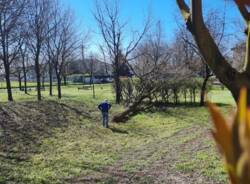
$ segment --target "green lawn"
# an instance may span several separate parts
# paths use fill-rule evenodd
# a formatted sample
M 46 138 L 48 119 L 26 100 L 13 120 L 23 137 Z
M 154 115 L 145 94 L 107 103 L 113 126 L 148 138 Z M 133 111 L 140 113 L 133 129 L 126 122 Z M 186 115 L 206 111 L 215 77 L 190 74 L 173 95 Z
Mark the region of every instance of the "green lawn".
M 215 89 L 211 90 L 208 94 L 208 99 L 213 102 L 220 104 L 231 105 L 235 105 L 235 102 L 233 98 L 232 97 L 231 93 L 226 89 L 223 90 L 219 89 Z
M 18 87 L 19 87 L 19 82 L 17 81 L 11 81 L 11 86 L 15 88 Z M 6 86 L 6 82 L 1 82 L 0 80 L 0 88 L 5 88 Z M 35 86 L 36 84 L 36 82 L 27 82 L 27 86 Z M 48 84 L 47 82 L 46 84 Z
M 62 90 L 63 100 L 70 100 L 83 101 L 88 103 L 97 102 L 106 98 L 110 99 L 112 103 L 113 102 L 114 96 L 112 92 L 112 86 L 109 84 L 102 84 L 98 85 L 95 85 L 96 97 L 97 98 L 93 99 L 93 94 L 92 90 L 78 90 L 78 86 L 79 88 L 83 85 L 74 85 L 62 86 Z M 36 94 L 37 94 L 36 90 L 32 89 L 33 90 L 29 91 L 29 95 L 25 95 L 24 92 L 20 92 L 19 89 L 13 89 L 13 97 L 15 101 L 32 101 L 36 100 Z M 53 89 L 53 95 L 55 96 L 51 97 L 49 96 L 49 92 L 47 87 L 45 88 L 46 90 L 41 92 L 44 100 L 57 100 L 57 93 L 56 86 L 54 86 Z M 5 90 L 0 90 L 0 102 L 7 102 L 7 95 Z
M 220 157 L 211 138 L 210 132 L 211 126 L 207 109 L 193 106 L 186 107 L 170 108 L 159 111 L 154 110 L 138 114 L 124 124 L 112 124 L 110 129 L 101 128 L 100 115 L 96 108 L 97 103 L 107 97 L 113 104 L 114 100 L 111 85 L 96 85 L 96 98 L 92 99 L 92 90 L 78 90 L 76 86 L 63 87 L 63 100 L 57 101 L 55 97 L 49 97 L 47 91 L 43 93 L 44 102 L 35 103 L 35 90 L 27 96 L 19 92 L 13 94 L 17 102 L 11 103 L 2 103 L 1 108 L 10 113 L 10 130 L 6 130 L 12 141 L 4 140 L 0 142 L 0 167 L 0 183 L 69 183 L 176 183 L 225 183 L 227 177 L 224 170 Z M 221 103 L 223 111 L 228 112 L 232 107 L 233 101 L 228 91 L 214 90 L 207 96 L 211 101 Z M 112 116 L 124 108 L 114 104 L 111 112 Z M 6 101 L 6 96 L 1 92 L 0 101 Z M 4 129 L 0 130 L 0 137 L 3 136 Z M 12 130 L 14 125 L 18 127 Z

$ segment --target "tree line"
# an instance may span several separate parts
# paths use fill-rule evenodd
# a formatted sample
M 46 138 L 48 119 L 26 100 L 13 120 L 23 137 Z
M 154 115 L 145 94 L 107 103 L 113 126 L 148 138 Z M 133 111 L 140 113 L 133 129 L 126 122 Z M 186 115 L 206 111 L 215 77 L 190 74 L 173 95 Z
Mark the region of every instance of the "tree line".
M 52 89 L 53 85 L 52 76 L 54 72 L 57 80 L 58 98 L 61 98 L 61 87 L 62 75 L 69 60 L 77 54 L 73 51 L 78 47 L 78 40 L 76 39 L 77 33 L 75 28 L 73 14 L 71 10 L 63 7 L 57 0 L 4 0 L 0 2 L 0 52 L 1 62 L 4 73 L 9 101 L 13 101 L 12 89 L 11 85 L 10 76 L 15 72 L 22 73 L 24 82 L 24 91 L 27 95 L 27 68 L 34 65 L 36 77 L 37 100 L 41 100 L 41 76 L 42 72 L 48 72 L 42 70 L 48 70 L 50 81 L 50 95 L 52 95 Z
M 189 88 L 191 83 L 199 89 L 200 95 L 200 105 L 204 105 L 206 91 L 209 78 L 215 73 L 218 76 L 211 67 L 203 53 L 200 50 L 200 46 L 192 36 L 193 32 L 190 33 L 189 25 L 187 21 L 187 30 L 182 23 L 177 22 L 178 26 L 176 33 L 171 41 L 167 40 L 164 30 L 160 21 L 154 21 L 150 13 L 145 18 L 140 30 L 136 30 L 128 31 L 129 23 L 125 20 L 121 18 L 121 11 L 118 0 L 96 0 L 93 15 L 96 21 L 97 27 L 103 40 L 98 44 L 99 54 L 91 54 L 91 61 L 95 58 L 111 64 L 114 80 L 115 101 L 119 104 L 123 102 L 132 107 L 142 101 L 149 101 L 153 102 L 157 101 L 160 95 L 163 101 L 168 99 L 169 92 L 174 94 L 175 101 L 178 101 L 177 91 L 185 86 Z M 9 101 L 13 101 L 11 81 L 11 76 L 16 75 L 24 80 L 24 92 L 28 94 L 27 85 L 27 71 L 32 65 L 36 75 L 36 81 L 37 99 L 42 100 L 41 90 L 43 89 L 44 77 L 44 73 L 48 73 L 49 77 L 49 94 L 53 96 L 53 75 L 56 79 L 57 94 L 58 98 L 62 98 L 62 80 L 66 78 L 69 68 L 80 69 L 73 66 L 76 60 L 80 57 L 84 60 L 86 47 L 85 38 L 76 27 L 75 20 L 71 9 L 63 7 L 59 0 L 2 0 L 0 6 L 0 67 L 4 74 Z M 226 53 L 228 48 L 226 44 L 227 40 L 227 36 L 225 33 L 225 16 L 219 12 L 212 11 L 205 14 L 204 24 L 207 26 L 212 38 L 222 53 Z M 122 78 L 125 70 L 129 70 L 133 77 L 124 82 Z M 89 73 L 94 76 L 95 66 L 92 61 Z M 184 3 L 177 1 L 181 7 Z

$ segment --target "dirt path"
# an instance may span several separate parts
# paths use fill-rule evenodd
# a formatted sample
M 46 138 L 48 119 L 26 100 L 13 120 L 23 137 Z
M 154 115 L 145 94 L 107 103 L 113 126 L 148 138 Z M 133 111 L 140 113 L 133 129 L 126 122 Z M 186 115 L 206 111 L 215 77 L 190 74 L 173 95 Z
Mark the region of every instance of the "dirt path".
M 176 184 L 217 184 L 217 182 L 209 180 L 208 178 L 202 175 L 200 171 L 186 172 L 181 172 L 177 170 L 175 166 L 180 160 L 180 155 L 185 152 L 190 154 L 194 153 L 200 149 L 205 149 L 201 142 L 199 138 L 204 135 L 204 131 L 201 127 L 197 126 L 198 127 L 187 128 L 180 130 L 169 137 L 164 138 L 144 145 L 135 150 L 131 150 L 123 153 L 121 153 L 121 159 L 114 164 L 110 166 L 106 167 L 96 176 L 93 175 L 83 176 L 73 181 L 73 183 L 117 183 L 121 184 L 136 183 L 154 183 L 159 184 L 163 183 Z M 132 163 L 133 170 L 128 171 L 124 166 L 130 164 L 128 163 Z M 205 136 L 209 136 L 208 132 L 206 132 Z M 147 162 L 144 164 L 137 164 L 143 162 Z

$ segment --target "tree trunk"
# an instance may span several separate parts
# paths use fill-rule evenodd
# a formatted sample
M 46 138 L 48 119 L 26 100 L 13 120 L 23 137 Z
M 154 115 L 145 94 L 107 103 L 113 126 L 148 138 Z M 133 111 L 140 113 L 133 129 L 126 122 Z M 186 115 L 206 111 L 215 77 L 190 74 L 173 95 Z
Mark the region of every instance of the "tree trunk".
M 246 86 L 250 92 L 249 76 L 250 70 L 241 73 L 232 67 L 222 54 L 219 49 L 205 24 L 203 19 L 202 6 L 202 0 L 191 0 L 190 7 L 188 5 L 184 0 L 176 0 L 179 7 L 184 18 L 186 22 L 187 29 L 191 32 L 196 42 L 200 52 L 207 64 L 219 80 L 223 84 L 229 89 L 233 96 L 236 102 L 238 100 L 240 89 L 244 86 Z M 250 105 L 250 94 L 248 102 Z
M 185 105 L 187 102 L 187 98 L 186 89 L 184 89 L 184 99 Z
M 8 101 L 13 101 L 12 91 L 11 87 L 10 76 L 10 66 L 9 59 L 7 55 L 8 51 L 7 53 L 8 47 L 7 49 L 4 41 L 5 40 L 2 40 L 3 54 L 3 60 L 5 72 L 5 75 L 6 85 L 8 97 Z
M 49 61 L 49 95 L 52 96 L 53 96 L 53 67 L 51 61 Z
M 62 96 L 61 91 L 61 78 L 60 74 L 57 74 L 57 85 L 58 95 L 58 99 L 61 99 Z
M 121 102 L 121 82 L 119 76 L 116 76 L 115 80 L 115 84 L 116 98 L 116 104 L 120 104 Z
M 39 58 L 40 52 L 40 48 L 38 45 L 35 58 L 35 70 L 36 74 L 37 86 L 37 100 L 40 101 L 41 101 L 41 81 L 40 77 L 41 79 L 40 71 Z
M 9 64 L 5 62 L 4 61 L 5 72 L 5 76 L 7 91 L 8 97 L 8 101 L 13 101 L 12 91 L 11 87 L 10 76 Z
M 201 89 L 200 98 L 200 106 L 204 106 L 205 102 L 206 87 L 206 85 L 208 78 L 206 77 L 203 82 Z
M 113 117 L 112 121 L 117 123 L 120 122 L 124 122 L 128 120 L 131 115 L 139 111 L 137 107 L 139 104 L 136 104 L 131 106 L 121 113 Z
M 174 97 L 174 104 L 177 105 L 178 103 L 178 96 L 177 89 L 173 89 Z
M 204 106 L 205 105 L 205 101 L 206 89 L 207 83 L 210 76 L 206 76 L 203 81 L 201 89 L 200 98 L 200 106 Z
M 21 72 L 19 70 L 18 75 L 18 80 L 19 86 L 19 90 L 22 91 L 22 85 Z
M 195 105 L 196 101 L 196 88 L 193 88 L 193 102 Z
M 67 76 L 65 74 L 63 77 L 64 86 L 68 85 L 67 84 Z
M 137 101 L 136 101 L 131 105 L 124 111 L 123 112 L 118 114 L 113 117 L 112 121 L 117 123 L 120 122 L 124 122 L 128 120 L 130 116 L 131 116 L 141 110 L 141 108 L 139 106 L 142 102 L 147 96 L 143 96 Z
M 93 64 L 94 66 L 93 59 L 91 56 L 91 81 L 90 81 L 92 86 L 93 98 L 95 98 L 95 92 L 94 79 L 94 68 Z
M 24 57 L 22 63 L 22 67 L 24 78 L 24 91 L 26 95 L 27 93 L 27 79 L 26 68 L 25 63 L 25 59 Z
M 95 86 L 92 78 L 92 88 L 93 94 L 93 98 L 95 98 Z
M 211 72 L 207 64 L 205 66 L 205 74 L 203 82 L 201 87 L 200 100 L 200 106 L 204 106 L 205 104 L 205 97 L 206 93 L 207 83 L 209 79 L 213 74 L 211 74 Z
M 45 89 L 45 71 L 42 76 L 42 88 Z
M 192 89 L 189 90 L 190 96 L 190 102 L 192 105 L 193 100 L 193 96 Z
M 169 90 L 166 90 L 166 102 L 169 103 L 169 98 L 170 94 L 169 96 Z
M 114 73 L 115 90 L 116 96 L 116 104 L 120 104 L 121 102 L 122 91 L 121 90 L 120 72 L 119 69 L 120 71 L 119 64 L 119 58 L 117 55 L 115 58 Z

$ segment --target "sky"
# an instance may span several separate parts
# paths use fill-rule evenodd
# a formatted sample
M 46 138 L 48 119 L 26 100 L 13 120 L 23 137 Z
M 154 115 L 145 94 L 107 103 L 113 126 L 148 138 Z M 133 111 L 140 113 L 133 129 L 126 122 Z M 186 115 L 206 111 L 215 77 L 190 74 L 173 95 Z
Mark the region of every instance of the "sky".
M 144 20 L 150 9 L 152 19 L 155 22 L 159 20 L 161 21 L 163 30 L 164 30 L 166 38 L 169 40 L 173 40 L 177 27 L 177 22 L 181 22 L 179 10 L 176 4 L 176 0 L 120 0 L 120 5 L 122 21 L 128 21 L 131 29 L 138 30 L 142 29 Z M 70 6 L 74 13 L 75 17 L 77 21 L 78 28 L 86 32 L 89 30 L 91 33 L 91 37 L 92 43 L 97 44 L 101 38 L 99 33 L 98 35 L 98 28 L 92 13 L 94 10 L 95 4 L 95 0 L 61 0 L 66 7 Z M 241 17 L 238 10 L 234 4 L 230 1 L 218 0 L 203 0 L 204 4 L 204 11 L 215 9 L 222 11 L 226 10 L 227 21 Z M 228 25 L 227 30 L 228 31 L 236 30 L 237 28 Z M 241 18 L 238 20 L 242 20 Z

